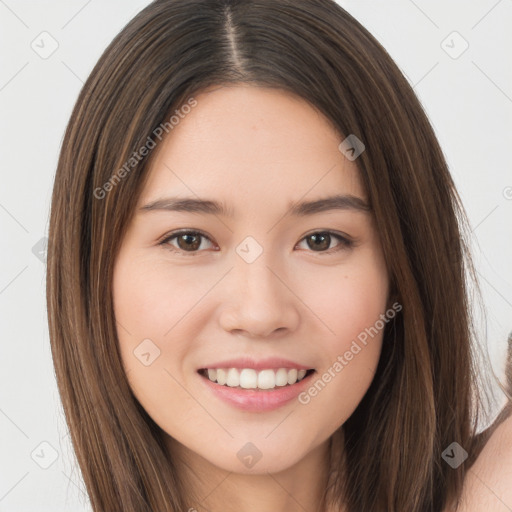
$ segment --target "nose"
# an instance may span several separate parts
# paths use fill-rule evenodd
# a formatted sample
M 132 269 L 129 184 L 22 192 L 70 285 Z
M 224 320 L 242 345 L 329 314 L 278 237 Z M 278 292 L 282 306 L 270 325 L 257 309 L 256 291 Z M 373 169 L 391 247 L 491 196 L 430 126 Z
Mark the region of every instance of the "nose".
M 253 338 L 267 338 L 274 334 L 279 334 L 283 335 L 296 329 L 300 320 L 298 305 L 300 301 L 293 292 L 293 283 L 288 283 L 284 271 L 277 271 L 263 253 L 256 261 L 249 263 L 240 258 L 235 262 L 235 266 L 225 280 L 226 294 L 229 298 L 224 304 L 220 317 L 220 324 L 223 329 L 234 334 L 241 334 Z

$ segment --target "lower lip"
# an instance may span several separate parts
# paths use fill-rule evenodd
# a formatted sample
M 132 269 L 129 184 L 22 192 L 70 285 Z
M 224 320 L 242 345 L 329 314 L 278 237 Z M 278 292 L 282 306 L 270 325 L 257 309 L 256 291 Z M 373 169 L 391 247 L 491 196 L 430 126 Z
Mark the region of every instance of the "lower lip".
M 283 406 L 290 402 L 308 387 L 311 378 L 316 372 L 312 372 L 301 380 L 292 385 L 266 390 L 244 389 L 232 388 L 225 385 L 220 385 L 211 381 L 206 377 L 200 374 L 200 377 L 216 396 L 231 405 L 243 410 L 254 412 L 264 412 L 273 410 Z

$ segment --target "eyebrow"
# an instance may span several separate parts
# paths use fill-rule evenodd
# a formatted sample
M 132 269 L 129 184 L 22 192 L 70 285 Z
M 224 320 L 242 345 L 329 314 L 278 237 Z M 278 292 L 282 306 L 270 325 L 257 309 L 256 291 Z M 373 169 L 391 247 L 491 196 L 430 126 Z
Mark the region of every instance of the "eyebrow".
M 170 198 L 158 199 L 140 207 L 141 212 L 156 211 L 161 211 L 198 213 L 222 216 L 230 218 L 234 218 L 234 213 L 232 209 L 226 207 L 223 203 L 212 200 L 208 200 L 189 198 L 184 198 L 168 197 Z M 362 198 L 351 195 L 337 195 L 319 199 L 289 204 L 287 210 L 293 216 L 297 216 L 301 217 L 320 213 L 333 210 L 341 210 L 363 212 L 368 212 L 372 209 Z

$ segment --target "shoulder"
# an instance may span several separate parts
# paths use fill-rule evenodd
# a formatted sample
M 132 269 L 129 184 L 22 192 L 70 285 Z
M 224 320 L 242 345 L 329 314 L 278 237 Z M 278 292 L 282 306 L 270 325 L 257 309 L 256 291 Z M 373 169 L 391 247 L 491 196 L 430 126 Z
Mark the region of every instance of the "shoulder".
M 485 444 L 481 450 L 477 458 L 468 470 L 464 481 L 462 493 L 456 512 L 512 512 L 512 400 L 509 400 L 491 427 L 485 432 L 479 435 Z M 506 381 L 505 386 L 508 396 L 512 398 L 512 331 L 508 338 L 508 349 L 506 367 Z
M 475 512 L 479 511 L 512 512 L 512 415 L 510 415 L 495 429 L 476 460 L 467 472 L 459 505 L 456 512 Z

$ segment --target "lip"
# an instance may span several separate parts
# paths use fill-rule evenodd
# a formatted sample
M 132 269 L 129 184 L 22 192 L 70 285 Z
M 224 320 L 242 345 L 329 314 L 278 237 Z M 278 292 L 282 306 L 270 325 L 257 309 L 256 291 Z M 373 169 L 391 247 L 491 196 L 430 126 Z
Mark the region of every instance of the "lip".
M 246 368 L 254 369 L 258 371 L 266 369 L 272 369 L 276 370 L 280 368 L 293 369 L 302 369 L 307 370 L 312 369 L 311 366 L 305 366 L 290 360 L 281 358 L 270 358 L 262 359 L 257 361 L 248 357 L 240 358 L 211 363 L 200 368 L 198 370 L 204 369 L 235 368 L 240 370 Z
M 230 405 L 242 410 L 253 412 L 265 412 L 277 409 L 289 403 L 293 400 L 310 385 L 311 380 L 317 371 L 313 371 L 301 380 L 292 385 L 289 385 L 268 390 L 245 389 L 231 388 L 225 385 L 220 385 L 209 380 L 207 376 L 197 373 L 201 379 L 214 395 Z M 305 366 L 299 369 L 307 369 Z M 248 366 L 243 367 L 248 368 Z

